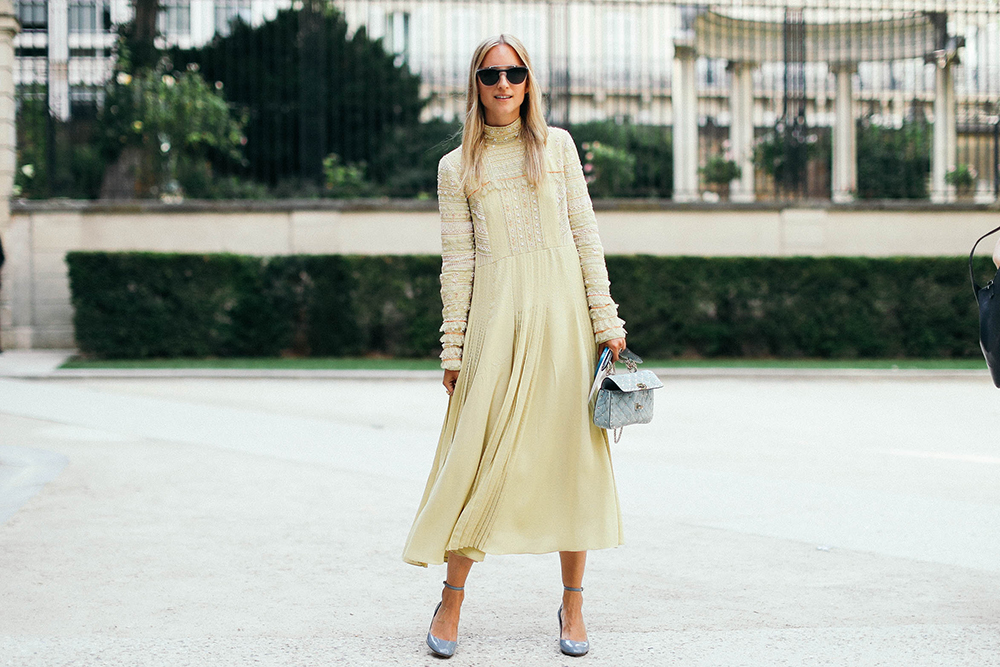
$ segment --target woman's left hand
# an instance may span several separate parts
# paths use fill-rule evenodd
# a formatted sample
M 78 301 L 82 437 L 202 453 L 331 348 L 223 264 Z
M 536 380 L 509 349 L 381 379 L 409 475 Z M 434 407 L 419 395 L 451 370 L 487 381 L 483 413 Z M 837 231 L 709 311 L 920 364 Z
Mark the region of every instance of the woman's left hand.
M 615 338 L 617 339 L 612 339 L 600 344 L 599 351 L 607 348 L 611 350 L 614 362 L 618 361 L 619 354 L 626 346 L 626 342 L 625 338 Z

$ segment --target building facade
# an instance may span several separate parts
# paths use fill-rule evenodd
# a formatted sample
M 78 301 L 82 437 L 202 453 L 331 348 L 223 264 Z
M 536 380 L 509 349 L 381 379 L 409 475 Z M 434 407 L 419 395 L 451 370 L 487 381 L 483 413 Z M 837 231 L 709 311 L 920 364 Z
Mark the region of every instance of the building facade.
M 943 179 L 958 164 L 974 165 L 982 188 L 997 187 L 995 126 L 1000 126 L 1000 6 L 993 0 L 816 0 L 806 3 L 777 0 L 733 0 L 701 5 L 655 0 L 330 0 L 343 13 L 352 31 L 364 29 L 421 78 L 425 119 L 462 117 L 470 54 L 482 37 L 504 31 L 518 35 L 529 49 L 546 98 L 551 123 L 563 125 L 608 119 L 674 128 L 675 146 L 682 136 L 682 150 L 675 152 L 675 189 L 681 198 L 698 196 L 698 165 L 721 149 L 744 166 L 744 182 L 734 183 L 738 198 L 752 197 L 754 187 L 749 151 L 763 130 L 791 122 L 840 134 L 832 170 L 833 198 L 850 199 L 852 190 L 850 138 L 857 118 L 892 128 L 912 119 L 945 120 L 935 155 L 935 198 L 951 198 Z M 64 120 L 100 102 L 102 85 L 111 73 L 115 25 L 130 19 L 132 10 L 128 0 L 20 0 L 15 5 L 23 30 L 15 39 L 15 82 L 21 95 L 46 95 L 51 114 Z M 227 29 L 235 16 L 255 25 L 274 17 L 279 9 L 295 5 L 291 0 L 162 0 L 159 23 L 162 46 L 197 47 Z

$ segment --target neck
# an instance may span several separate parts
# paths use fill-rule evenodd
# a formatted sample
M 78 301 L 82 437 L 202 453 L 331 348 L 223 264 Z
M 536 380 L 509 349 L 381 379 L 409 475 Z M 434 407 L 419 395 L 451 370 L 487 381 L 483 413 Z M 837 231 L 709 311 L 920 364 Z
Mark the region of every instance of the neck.
M 515 121 L 520 116 L 520 110 L 516 110 L 510 113 L 500 116 L 494 115 L 492 111 L 486 110 L 485 119 L 485 124 L 493 126 L 505 126 Z

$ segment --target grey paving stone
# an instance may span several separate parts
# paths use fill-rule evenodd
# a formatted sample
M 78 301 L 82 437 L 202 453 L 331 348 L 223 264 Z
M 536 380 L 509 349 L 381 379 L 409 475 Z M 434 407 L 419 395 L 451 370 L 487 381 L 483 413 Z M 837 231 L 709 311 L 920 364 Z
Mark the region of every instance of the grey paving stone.
M 558 559 L 555 555 L 488 557 L 470 576 L 455 665 L 845 665 L 986 666 L 1000 664 L 1000 438 L 1000 396 L 985 376 L 962 378 L 671 378 L 658 394 L 654 424 L 629 428 L 613 454 L 625 519 L 626 546 L 589 554 L 585 609 L 593 651 L 573 662 L 557 653 Z M 0 379 L 0 451 L 46 452 L 67 464 L 0 526 L 0 665 L 437 665 L 422 643 L 444 572 L 402 564 L 400 552 L 426 478 L 447 399 L 436 379 L 359 383 L 341 379 Z

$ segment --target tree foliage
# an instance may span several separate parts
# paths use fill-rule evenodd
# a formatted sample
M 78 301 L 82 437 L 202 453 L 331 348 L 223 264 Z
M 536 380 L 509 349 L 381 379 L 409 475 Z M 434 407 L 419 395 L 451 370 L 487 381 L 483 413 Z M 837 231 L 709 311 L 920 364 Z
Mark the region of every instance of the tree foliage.
M 83 118 L 61 121 L 48 111 L 48 86 L 44 84 L 28 84 L 20 88 L 15 123 L 17 135 L 16 166 L 13 195 L 29 199 L 44 199 L 56 196 L 84 199 L 96 197 L 99 193 L 105 162 L 97 146 L 89 139 L 92 134 L 93 118 Z M 80 141 L 78 137 L 85 137 L 87 141 Z
M 138 74 L 157 67 L 160 60 L 160 53 L 155 43 L 156 38 L 159 34 L 157 27 L 157 19 L 160 9 L 159 0 L 131 0 L 133 11 L 133 19 L 118 26 L 119 43 L 125 45 L 125 49 L 119 48 L 117 67 L 134 74 Z
M 106 86 L 104 105 L 99 117 L 103 147 L 109 156 L 134 155 L 136 195 L 185 194 L 182 181 L 200 182 L 209 168 L 209 160 L 222 158 L 238 163 L 243 160 L 241 150 L 244 140 L 241 120 L 233 117 L 227 104 L 218 91 L 208 85 L 194 67 L 184 72 L 167 72 L 162 64 L 150 70 L 144 69 L 134 76 L 124 71 L 117 71 Z
M 380 183 L 388 180 L 395 165 L 379 158 L 394 139 L 393 129 L 416 127 L 423 104 L 419 95 L 419 78 L 395 63 L 394 56 L 385 52 L 380 41 L 370 39 L 363 27 L 351 34 L 344 16 L 332 7 L 309 1 L 302 9 L 280 10 L 275 19 L 254 27 L 236 19 L 228 36 L 217 35 L 199 50 L 171 50 L 169 57 L 177 70 L 195 62 L 208 82 L 221 82 L 226 99 L 246 115 L 248 174 L 260 181 L 274 186 L 286 179 L 305 179 L 317 184 L 323 181 L 324 158 L 334 153 L 344 165 L 367 163 L 367 179 Z

